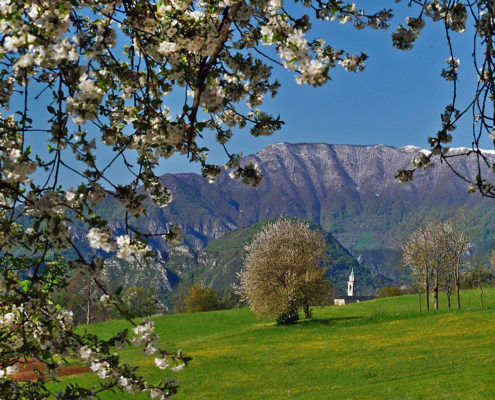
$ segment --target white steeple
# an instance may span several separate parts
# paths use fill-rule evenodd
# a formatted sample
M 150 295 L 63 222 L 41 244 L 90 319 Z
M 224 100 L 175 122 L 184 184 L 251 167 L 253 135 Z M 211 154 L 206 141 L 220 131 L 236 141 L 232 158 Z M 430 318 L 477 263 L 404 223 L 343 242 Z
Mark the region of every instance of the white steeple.
M 356 288 L 355 283 L 355 279 L 353 270 L 352 268 L 349 278 L 348 283 L 347 296 L 349 297 L 353 297 L 355 294 Z

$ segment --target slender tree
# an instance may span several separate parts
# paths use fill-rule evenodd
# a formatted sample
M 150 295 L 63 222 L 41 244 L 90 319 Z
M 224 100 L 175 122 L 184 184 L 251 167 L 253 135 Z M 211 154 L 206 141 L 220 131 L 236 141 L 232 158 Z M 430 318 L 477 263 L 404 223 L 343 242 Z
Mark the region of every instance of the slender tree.
M 484 306 L 483 298 L 484 292 L 484 286 L 489 278 L 493 277 L 492 276 L 485 263 L 482 259 L 478 257 L 471 263 L 471 267 L 468 272 L 470 276 L 471 280 L 477 288 L 479 293 L 480 299 L 480 307 L 483 308 Z M 490 259 L 490 263 L 491 263 L 494 255 L 493 250 Z
M 431 282 L 433 275 L 433 263 L 431 249 L 431 224 L 423 224 L 418 226 L 416 230 L 406 239 L 402 247 L 402 259 L 401 263 L 403 267 L 409 267 L 414 275 L 423 282 L 422 286 L 425 294 L 425 307 L 428 311 L 430 307 L 430 292 Z
M 472 249 L 472 233 L 465 218 L 462 223 L 457 219 L 452 219 L 440 225 L 441 230 L 439 233 L 443 239 L 441 244 L 447 253 L 448 260 L 445 261 L 450 264 L 449 272 L 447 272 L 448 279 L 452 278 L 454 282 L 456 291 L 456 301 L 457 309 L 461 309 L 460 286 L 461 276 L 465 265 Z
M 70 309 L 72 309 L 75 314 L 73 319 L 77 322 L 79 318 L 76 317 L 81 310 L 84 316 L 83 321 L 87 325 L 94 321 L 95 315 L 101 308 L 101 304 L 98 299 L 104 294 L 95 282 L 92 276 L 90 276 L 78 273 L 72 279 L 67 289 L 68 297 L 68 305 Z
M 420 313 L 422 310 L 422 302 L 421 295 L 424 291 L 421 281 L 417 281 L 413 283 L 410 286 L 414 293 L 417 293 L 418 297 L 418 309 Z

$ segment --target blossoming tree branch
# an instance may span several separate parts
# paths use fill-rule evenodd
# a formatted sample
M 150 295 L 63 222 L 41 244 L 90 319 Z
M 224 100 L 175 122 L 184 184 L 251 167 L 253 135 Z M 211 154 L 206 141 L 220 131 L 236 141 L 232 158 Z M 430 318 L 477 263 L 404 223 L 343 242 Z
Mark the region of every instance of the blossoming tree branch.
M 261 110 L 265 96 L 275 96 L 280 85 L 272 76 L 272 67 L 284 67 L 293 72 L 297 83 L 318 86 L 328 81 L 331 69 L 340 66 L 351 72 L 363 70 L 366 53 L 354 55 L 333 47 L 322 38 L 312 36 L 312 23 L 317 20 L 352 24 L 357 28 L 386 29 L 393 14 L 387 9 L 368 11 L 339 0 L 268 1 L 208 0 L 203 1 L 93 0 L 0 0 L 0 327 L 0 392 L 8 398 L 47 398 L 51 393 L 46 380 L 55 377 L 62 358 L 69 357 L 88 365 L 102 380 L 99 388 L 86 388 L 74 383 L 56 394 L 57 398 L 91 398 L 106 390 L 117 389 L 131 393 L 147 390 L 152 398 L 170 397 L 177 391 L 177 382 L 170 380 L 151 385 L 110 348 L 131 345 L 142 346 L 144 354 L 154 354 L 157 368 L 179 370 L 186 364 L 182 353 L 174 354 L 158 348 L 152 320 L 142 322 L 108 340 L 74 330 L 71 313 L 57 305 L 53 295 L 66 287 L 71 276 L 77 272 L 89 276 L 102 291 L 101 302 L 127 315 L 118 295 L 108 292 L 98 277 L 106 257 L 114 256 L 138 263 L 154 254 L 147 239 L 161 237 L 173 246 L 183 241 L 180 227 L 172 224 L 158 231 L 142 232 L 136 226 L 135 219 L 146 214 L 146 201 L 165 208 L 173 196 L 155 173 L 160 161 L 178 153 L 201 165 L 203 176 L 213 182 L 223 169 L 208 162 L 208 149 L 201 146 L 201 137 L 212 134 L 225 150 L 225 168 L 232 177 L 256 187 L 262 177 L 254 164 L 241 164 L 239 155 L 228 152 L 228 141 L 239 129 L 249 129 L 253 136 L 269 135 L 281 128 L 283 121 Z M 422 10 L 394 35 L 394 46 L 409 48 L 428 18 L 444 23 L 447 31 L 462 31 L 468 11 L 475 10 L 476 31 L 492 57 L 491 36 L 493 29 L 493 1 L 479 1 L 469 5 L 456 1 L 413 1 Z M 45 379 L 23 384 L 11 379 L 18 363 L 36 359 L 46 364 Z M 126 211 L 118 233 L 98 211 L 97 205 L 107 197 L 119 202 Z M 484 66 L 479 91 L 493 93 L 492 64 Z M 112 168 L 125 168 L 130 179 L 124 184 L 116 184 L 109 175 Z M 444 75 L 455 82 L 457 64 L 453 57 Z M 493 120 L 483 110 L 480 118 L 485 128 L 493 128 Z M 74 234 L 76 226 L 85 233 L 83 238 Z M 457 116 L 454 106 L 447 116 Z
M 448 52 L 445 66 L 440 75 L 452 84 L 452 94 L 450 103 L 446 105 L 444 111 L 440 116 L 440 129 L 427 139 L 432 152 L 413 158 L 411 169 L 398 171 L 397 178 L 403 182 L 412 180 L 416 171 L 434 166 L 436 160 L 446 163 L 456 175 L 470 185 L 470 192 L 478 191 L 484 196 L 495 198 L 495 183 L 493 176 L 495 165 L 480 147 L 483 138 L 489 138 L 495 147 L 495 129 L 494 125 L 495 113 L 495 51 L 494 44 L 495 22 L 495 2 L 491 0 L 478 0 L 470 2 L 458 1 L 432 1 L 410 0 L 408 4 L 418 11 L 417 17 L 407 19 L 406 27 L 399 25 L 397 30 L 392 36 L 394 47 L 406 50 L 411 49 L 428 19 L 443 25 Z M 471 67 L 474 71 L 477 83 L 472 89 L 472 96 L 468 99 L 458 99 L 458 74 L 461 61 L 457 58 L 456 35 L 467 34 L 472 35 Z M 449 153 L 449 145 L 460 120 L 470 118 L 472 123 L 472 143 L 464 152 Z M 474 176 L 464 171 L 457 170 L 451 160 L 460 157 L 475 157 L 477 167 Z

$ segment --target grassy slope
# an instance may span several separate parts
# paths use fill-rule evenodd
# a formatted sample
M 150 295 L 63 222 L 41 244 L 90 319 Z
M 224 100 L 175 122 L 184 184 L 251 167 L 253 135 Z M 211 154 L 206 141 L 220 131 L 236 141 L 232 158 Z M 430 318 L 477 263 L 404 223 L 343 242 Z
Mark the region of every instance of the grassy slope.
M 338 307 L 317 308 L 314 312 L 315 320 L 304 320 L 293 326 L 280 327 L 269 321 L 257 321 L 247 309 L 205 313 L 164 316 L 156 319 L 156 329 L 161 337 L 161 345 L 171 350 L 182 348 L 192 360 L 184 371 L 177 373 L 160 371 L 152 366 L 152 357 L 143 357 L 138 350 L 124 350 L 124 358 L 137 363 L 145 374 L 156 380 L 168 376 L 180 379 L 181 388 L 177 399 L 442 399 L 486 399 L 495 397 L 495 295 L 495 289 L 488 289 L 485 294 L 486 309 L 480 310 L 476 291 L 463 292 L 463 307 L 462 311 L 417 312 L 417 297 L 413 296 L 377 300 Z M 93 326 L 92 330 L 101 334 L 119 328 L 116 321 Z M 96 382 L 90 373 L 76 377 L 80 380 Z M 127 397 L 120 392 L 104 398 L 121 399 Z M 132 398 L 148 398 L 140 395 Z

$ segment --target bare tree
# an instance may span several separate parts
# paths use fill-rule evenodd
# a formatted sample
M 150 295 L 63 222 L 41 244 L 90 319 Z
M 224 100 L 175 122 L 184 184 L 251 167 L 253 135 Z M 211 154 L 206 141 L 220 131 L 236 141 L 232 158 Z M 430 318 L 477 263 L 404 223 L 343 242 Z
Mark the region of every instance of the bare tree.
M 471 264 L 468 273 L 470 275 L 469 277 L 472 282 L 478 289 L 480 297 L 480 307 L 483 308 L 484 306 L 483 298 L 484 292 L 483 287 L 489 279 L 493 276 L 488 269 L 486 265 L 481 258 L 477 257 Z M 495 251 L 492 251 L 490 258 L 490 263 L 493 267 L 495 260 Z
M 70 308 L 74 313 L 74 320 L 77 322 L 83 322 L 87 325 L 95 321 L 96 314 L 102 309 L 99 299 L 103 294 L 103 292 L 97 284 L 92 276 L 78 272 L 72 277 L 72 278 L 67 288 L 68 300 L 68 304 Z
M 438 226 L 441 230 L 440 234 L 442 238 L 442 245 L 444 250 L 447 251 L 448 261 L 450 264 L 450 272 L 448 272 L 449 277 L 452 275 L 456 290 L 457 309 L 461 309 L 460 292 L 460 279 L 463 267 L 466 263 L 469 256 L 469 252 L 472 247 L 472 243 L 471 239 L 472 233 L 467 223 L 467 219 L 463 218 L 462 223 L 458 220 L 452 219 Z
M 421 313 L 422 310 L 421 297 L 421 293 L 424 291 L 423 286 L 421 282 L 420 281 L 416 281 L 410 285 L 411 290 L 418 295 L 418 308 Z
M 430 250 L 431 244 L 430 224 L 422 224 L 407 238 L 402 247 L 402 266 L 411 268 L 412 273 L 417 279 L 422 281 L 422 286 L 425 293 L 425 307 L 428 311 L 430 302 L 429 295 L 432 277 L 433 263 Z
M 445 282 L 444 278 L 448 273 L 448 254 L 444 245 L 445 238 L 443 234 L 442 222 L 430 223 L 428 226 L 429 232 L 428 230 L 429 241 L 428 248 L 432 262 L 432 270 L 434 279 L 433 284 L 433 288 L 434 306 L 435 310 L 439 310 L 439 292 L 443 282 Z
M 324 298 L 328 290 L 329 282 L 325 275 L 326 270 L 323 265 L 325 259 L 326 239 L 322 232 L 311 229 L 308 223 L 290 219 L 283 219 L 268 225 L 254 237 L 253 241 L 246 247 L 247 253 L 243 268 L 239 275 L 240 279 L 239 293 L 243 299 L 258 316 L 272 315 L 277 317 L 279 323 L 295 322 L 298 317 L 298 307 L 302 307 L 306 317 L 311 317 L 310 306 Z
M 441 290 L 445 292 L 447 297 L 447 303 L 449 310 L 452 307 L 451 300 L 452 293 L 455 286 L 455 277 L 454 272 L 455 270 L 451 268 L 447 268 L 444 272 L 440 285 Z

